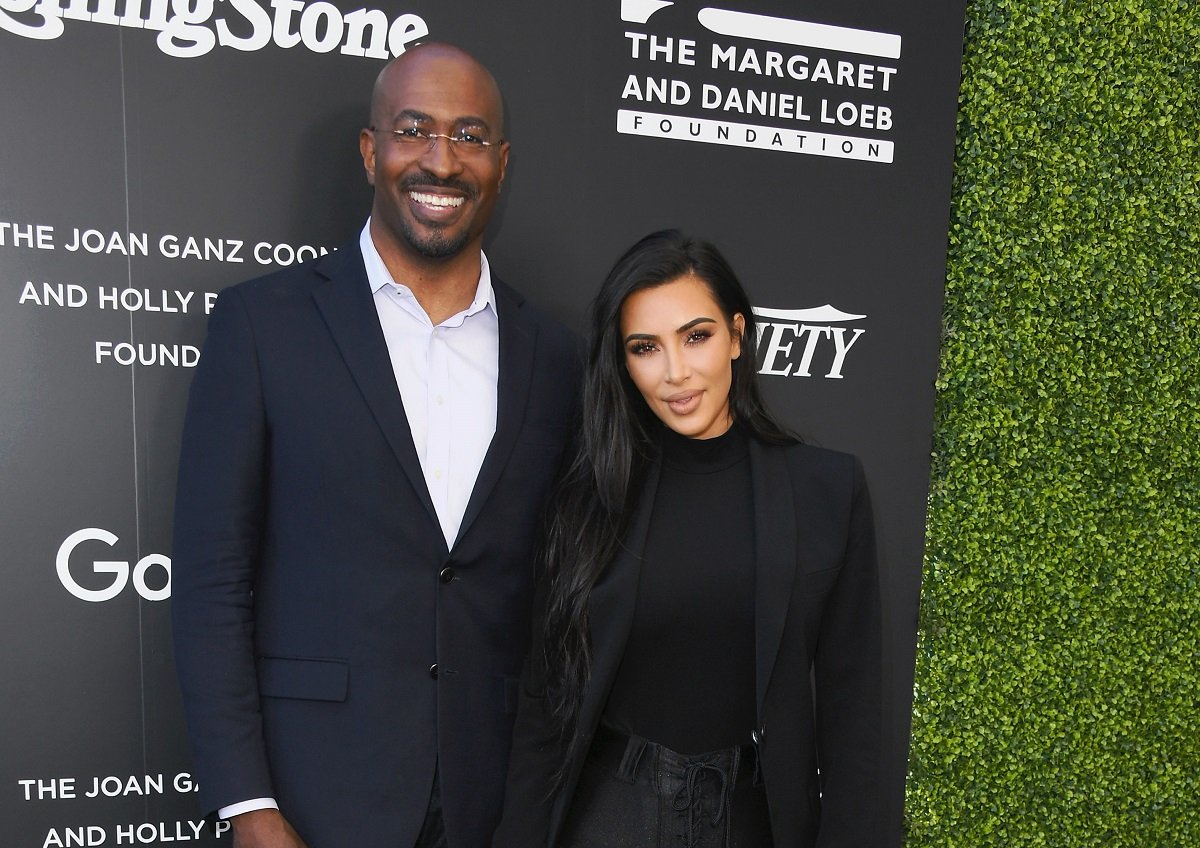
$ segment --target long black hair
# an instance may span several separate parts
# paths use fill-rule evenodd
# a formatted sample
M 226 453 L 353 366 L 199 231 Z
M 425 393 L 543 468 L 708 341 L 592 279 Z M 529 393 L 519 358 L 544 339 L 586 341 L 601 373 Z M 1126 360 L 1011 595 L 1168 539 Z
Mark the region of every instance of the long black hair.
M 582 742 L 576 729 L 583 688 L 590 674 L 591 657 L 588 630 L 588 602 L 594 584 L 616 555 L 639 497 L 645 467 L 657 455 L 660 424 L 626 371 L 624 346 L 620 330 L 621 308 L 630 295 L 691 275 L 706 284 L 722 311 L 731 332 L 737 333 L 732 320 L 739 313 L 744 319 L 742 355 L 731 363 L 730 410 L 733 418 L 753 438 L 769 444 L 792 444 L 799 440 L 775 420 L 767 410 L 759 393 L 754 343 L 759 335 L 749 298 L 726 260 L 714 245 L 671 229 L 649 234 L 630 248 L 613 266 L 593 302 L 590 314 L 590 337 L 582 400 L 582 430 L 578 448 L 555 493 L 541 565 L 549 585 L 544 637 L 547 696 L 553 721 L 567 750 L 555 780 L 555 789 L 564 781 L 566 764 L 574 759 Z

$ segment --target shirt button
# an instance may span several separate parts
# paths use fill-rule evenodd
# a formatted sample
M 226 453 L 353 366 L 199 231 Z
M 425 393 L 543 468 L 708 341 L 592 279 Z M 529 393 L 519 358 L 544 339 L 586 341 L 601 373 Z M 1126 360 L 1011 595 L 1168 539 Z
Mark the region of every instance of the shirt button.
M 455 570 L 451 567 L 444 567 L 439 574 L 439 579 L 444 583 L 449 583 L 455 579 Z
M 436 470 L 435 469 L 434 474 L 435 479 L 440 480 L 441 480 L 443 475 L 441 470 Z
M 439 664 L 435 663 L 430 666 L 429 671 L 429 675 L 431 678 L 436 680 L 438 677 L 438 665 Z

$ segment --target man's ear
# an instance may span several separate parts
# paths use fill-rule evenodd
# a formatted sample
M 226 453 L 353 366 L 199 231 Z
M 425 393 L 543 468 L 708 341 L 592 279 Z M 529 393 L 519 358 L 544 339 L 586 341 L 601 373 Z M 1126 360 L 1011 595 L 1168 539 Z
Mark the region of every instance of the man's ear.
M 499 153 L 499 172 L 498 185 L 502 186 L 505 176 L 510 150 L 510 145 L 508 141 L 503 141 Z
M 360 153 L 362 157 L 368 183 L 373 187 L 375 184 L 375 136 L 371 129 L 365 127 L 360 133 Z

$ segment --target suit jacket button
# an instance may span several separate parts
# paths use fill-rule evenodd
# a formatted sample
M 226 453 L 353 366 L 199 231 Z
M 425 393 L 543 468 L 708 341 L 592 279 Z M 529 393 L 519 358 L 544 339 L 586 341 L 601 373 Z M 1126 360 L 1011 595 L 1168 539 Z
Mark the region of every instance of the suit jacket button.
M 444 567 L 439 574 L 440 581 L 444 583 L 449 583 L 455 579 L 455 570 L 451 567 Z
M 435 663 L 430 666 L 429 670 L 429 674 L 431 678 L 436 680 L 438 677 L 438 665 L 439 664 Z
M 764 727 L 752 729 L 751 737 L 754 745 L 760 745 L 765 734 L 765 725 Z

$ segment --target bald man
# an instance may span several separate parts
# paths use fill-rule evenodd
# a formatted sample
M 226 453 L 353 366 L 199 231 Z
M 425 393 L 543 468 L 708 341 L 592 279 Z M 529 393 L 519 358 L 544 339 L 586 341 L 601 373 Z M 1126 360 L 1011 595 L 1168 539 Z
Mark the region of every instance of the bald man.
M 183 438 L 176 506 L 173 613 L 176 656 L 203 808 L 231 821 L 236 848 L 476 848 L 488 845 L 500 813 L 520 667 L 528 644 L 533 563 L 541 512 L 576 413 L 579 372 L 576 340 L 494 275 L 482 250 L 484 233 L 503 183 L 509 155 L 500 91 L 490 73 L 470 55 L 447 44 L 424 44 L 391 61 L 378 76 L 359 146 L 375 199 L 359 238 L 329 256 L 227 289 L 219 296 L 191 391 Z

